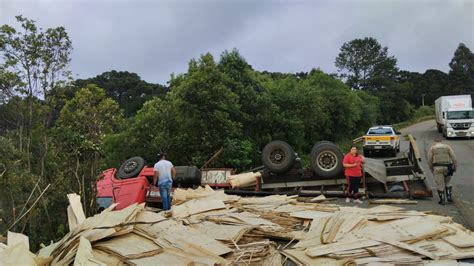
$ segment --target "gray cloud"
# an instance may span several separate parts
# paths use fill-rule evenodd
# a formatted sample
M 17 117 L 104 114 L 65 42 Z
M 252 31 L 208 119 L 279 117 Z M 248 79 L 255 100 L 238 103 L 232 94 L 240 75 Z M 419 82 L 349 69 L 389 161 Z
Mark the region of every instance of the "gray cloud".
M 448 65 L 458 44 L 464 42 L 470 49 L 474 49 L 474 1 L 410 1 L 406 0 L 368 1 L 253 1 L 249 0 L 235 1 L 202 0 L 196 1 L 118 1 L 66 0 L 62 1 L 0 0 L 0 24 L 16 25 L 14 16 L 20 14 L 37 21 L 38 25 L 44 28 L 62 25 L 66 28 L 73 42 L 74 50 L 72 57 L 71 71 L 82 79 L 113 69 L 135 72 L 147 81 L 165 83 L 171 73 L 181 73 L 186 71 L 188 61 L 206 52 L 212 52 L 217 58 L 222 51 L 237 48 L 254 68 L 262 70 L 288 72 L 307 71 L 314 67 L 330 73 L 335 72 L 334 60 L 342 44 L 355 38 L 373 36 L 398 59 L 398 66 L 402 69 L 421 72 L 431 68 L 449 71 Z

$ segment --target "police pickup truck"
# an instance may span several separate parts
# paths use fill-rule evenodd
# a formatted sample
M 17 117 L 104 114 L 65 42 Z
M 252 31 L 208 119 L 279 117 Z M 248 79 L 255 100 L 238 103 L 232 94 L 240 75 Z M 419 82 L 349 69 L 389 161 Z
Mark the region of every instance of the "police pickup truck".
M 376 153 L 380 153 L 387 152 L 391 156 L 395 157 L 400 150 L 400 132 L 396 132 L 392 126 L 386 126 L 377 126 L 371 127 L 363 137 L 363 151 L 365 156 L 369 157 Z

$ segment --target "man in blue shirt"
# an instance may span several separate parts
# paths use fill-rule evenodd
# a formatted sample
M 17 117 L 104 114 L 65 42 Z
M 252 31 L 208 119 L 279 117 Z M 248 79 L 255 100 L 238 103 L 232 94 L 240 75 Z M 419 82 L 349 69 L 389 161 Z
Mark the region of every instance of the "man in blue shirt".
M 176 175 L 176 170 L 172 163 L 166 159 L 166 152 L 158 152 L 159 161 L 154 165 L 154 172 L 153 185 L 159 187 L 160 195 L 162 202 L 163 207 L 161 208 L 165 211 L 170 210 L 171 206 L 171 198 L 170 196 L 173 179 L 175 179 Z

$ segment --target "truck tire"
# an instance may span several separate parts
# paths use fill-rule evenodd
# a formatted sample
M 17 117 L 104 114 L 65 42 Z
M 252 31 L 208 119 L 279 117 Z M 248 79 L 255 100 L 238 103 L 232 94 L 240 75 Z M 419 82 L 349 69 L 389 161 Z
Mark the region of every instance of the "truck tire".
M 287 143 L 283 141 L 272 141 L 265 146 L 262 152 L 262 162 L 265 167 L 274 173 L 282 173 L 288 171 L 293 165 L 295 161 L 296 157 L 295 153 L 292 147 Z
M 394 148 L 394 149 L 390 151 L 390 155 L 393 157 L 396 157 L 397 155 L 397 149 Z
M 311 151 L 310 158 L 310 162 L 312 171 L 318 176 L 326 178 L 331 178 L 336 176 L 343 172 L 343 167 L 342 162 L 343 158 L 343 154 L 341 150 L 338 146 L 331 142 L 327 141 L 316 142 Z
M 136 156 L 138 157 L 133 157 L 125 161 L 120 167 L 117 173 L 117 177 L 120 179 L 124 179 L 136 177 L 141 171 L 145 165 L 145 160 L 141 157 Z
M 437 127 L 438 133 L 442 133 L 442 129 L 443 131 L 441 124 L 437 123 Z
M 447 135 L 447 131 L 445 131 L 444 128 L 442 134 L 445 139 L 448 140 L 449 138 Z
M 370 157 L 371 155 L 371 151 L 367 149 L 363 148 L 363 155 L 366 157 Z

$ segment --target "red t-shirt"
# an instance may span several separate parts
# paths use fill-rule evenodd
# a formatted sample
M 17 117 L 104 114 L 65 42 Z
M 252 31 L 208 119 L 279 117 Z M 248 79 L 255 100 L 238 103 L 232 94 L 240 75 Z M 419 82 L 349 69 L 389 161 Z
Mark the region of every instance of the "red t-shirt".
M 350 153 L 349 153 L 345 155 L 343 160 L 343 164 L 352 164 L 357 163 L 357 166 L 353 167 L 349 167 L 345 168 L 345 174 L 348 178 L 350 176 L 361 177 L 362 175 L 362 166 L 361 168 L 362 162 L 362 157 L 359 155 L 355 156 Z

